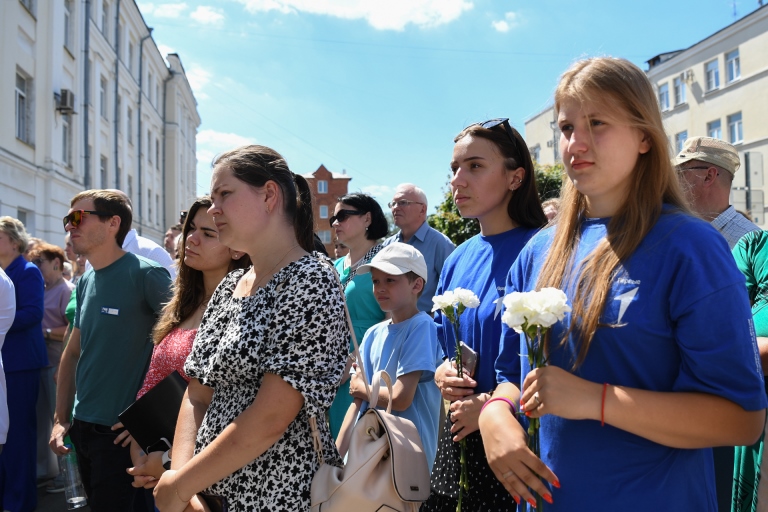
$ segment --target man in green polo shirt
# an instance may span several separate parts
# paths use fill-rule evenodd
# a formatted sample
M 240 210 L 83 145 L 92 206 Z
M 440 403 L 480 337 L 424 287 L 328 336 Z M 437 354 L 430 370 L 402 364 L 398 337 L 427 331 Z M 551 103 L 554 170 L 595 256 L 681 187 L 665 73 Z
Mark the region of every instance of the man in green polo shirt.
M 118 432 L 113 432 L 110 427 L 118 421 L 117 415 L 133 402 L 143 380 L 152 352 L 151 331 L 157 316 L 170 297 L 171 280 L 168 271 L 154 262 L 121 250 L 122 243 L 131 226 L 133 214 L 123 194 L 107 190 L 88 190 L 73 197 L 68 215 L 63 219 L 76 253 L 86 255 L 93 268 L 85 273 L 77 285 L 77 306 L 72 334 L 63 353 L 59 371 L 55 422 L 51 437 L 51 447 L 58 455 L 70 451 L 63 445 L 63 438 L 68 432 L 76 448 L 81 473 L 91 509 L 95 512 L 152 510 L 143 489 L 134 489 L 131 485 L 133 478 L 124 471 L 132 465 L 128 449 L 114 444 Z M 74 404 L 73 422 L 68 418 Z

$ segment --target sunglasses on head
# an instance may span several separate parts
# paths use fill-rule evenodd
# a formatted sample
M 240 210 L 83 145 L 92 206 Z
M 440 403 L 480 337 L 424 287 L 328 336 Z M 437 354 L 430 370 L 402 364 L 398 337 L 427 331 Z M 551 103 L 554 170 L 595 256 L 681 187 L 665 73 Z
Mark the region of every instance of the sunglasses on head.
M 95 211 L 89 210 L 74 210 L 63 218 L 63 222 L 64 228 L 69 224 L 76 228 L 80 225 L 82 221 L 84 216 L 91 214 L 99 216 L 111 217 L 113 214 L 106 212 Z
M 364 212 L 357 210 L 342 209 L 336 214 L 330 217 L 329 222 L 332 228 L 336 221 L 341 223 L 348 219 L 351 216 L 358 215 L 363 215 L 367 212 Z
M 479 123 L 475 123 L 480 127 L 491 130 L 499 126 L 503 127 L 506 133 L 512 142 L 515 149 L 518 155 L 523 155 L 519 148 L 517 139 L 512 129 L 508 118 L 496 118 Z M 517 163 L 521 166 L 521 161 Z

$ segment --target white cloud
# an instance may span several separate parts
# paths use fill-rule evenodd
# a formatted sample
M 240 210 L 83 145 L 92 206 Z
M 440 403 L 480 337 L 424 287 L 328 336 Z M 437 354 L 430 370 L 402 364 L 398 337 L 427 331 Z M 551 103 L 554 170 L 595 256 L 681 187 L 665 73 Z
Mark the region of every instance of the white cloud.
M 142 15 L 151 14 L 154 12 L 156 6 L 152 3 L 141 2 L 137 2 L 137 5 Z
M 499 32 L 505 33 L 519 24 L 518 15 L 513 12 L 507 12 L 502 20 L 494 21 L 491 24 L 493 28 Z
M 205 194 L 209 190 L 210 182 L 212 175 L 211 164 L 216 156 L 226 151 L 248 144 L 253 144 L 255 140 L 233 133 L 220 132 L 213 130 L 203 130 L 197 133 L 196 142 L 197 174 L 198 194 Z
M 208 6 L 200 6 L 190 14 L 191 18 L 201 24 L 208 24 L 219 25 L 224 21 L 225 17 L 222 10 L 220 9 Z
M 394 193 L 394 187 L 383 185 L 370 185 L 361 188 L 362 192 L 370 195 L 378 200 L 383 200 L 387 202 L 393 197 Z
M 186 3 L 168 3 L 164 4 L 148 4 L 152 6 L 152 13 L 154 16 L 168 18 L 177 18 L 181 16 L 183 12 L 187 10 L 188 6 Z
M 189 67 L 185 72 L 188 81 L 195 95 L 198 100 L 207 99 L 209 96 L 203 90 L 210 81 L 212 74 L 198 65 L 193 63 Z
M 365 0 L 238 0 L 250 12 L 254 13 L 274 10 L 285 13 L 305 12 L 311 14 L 326 15 L 350 20 L 363 19 L 377 30 L 403 30 L 408 23 L 424 28 L 434 27 L 454 21 L 464 12 L 473 8 L 473 3 L 469 0 L 391 0 L 387 1 Z

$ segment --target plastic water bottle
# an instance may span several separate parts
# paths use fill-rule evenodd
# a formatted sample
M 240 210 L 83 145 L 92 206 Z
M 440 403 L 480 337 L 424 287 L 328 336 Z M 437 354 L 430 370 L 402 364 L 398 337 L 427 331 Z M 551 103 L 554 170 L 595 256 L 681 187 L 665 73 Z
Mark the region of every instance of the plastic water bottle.
M 69 510 L 77 509 L 87 505 L 87 499 L 84 487 L 82 483 L 75 452 L 71 451 L 66 454 L 58 457 L 61 470 L 63 472 L 66 484 L 65 489 L 65 497 Z M 66 447 L 72 450 L 72 445 L 66 445 Z

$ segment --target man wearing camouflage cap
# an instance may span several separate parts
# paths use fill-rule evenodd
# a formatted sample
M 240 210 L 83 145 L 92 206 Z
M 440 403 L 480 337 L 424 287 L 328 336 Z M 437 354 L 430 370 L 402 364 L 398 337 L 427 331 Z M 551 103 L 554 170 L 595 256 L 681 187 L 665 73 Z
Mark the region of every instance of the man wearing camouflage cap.
M 682 185 L 688 194 L 694 210 L 703 218 L 711 223 L 726 239 L 732 250 L 740 238 L 749 232 L 761 229 L 742 215 L 729 203 L 731 184 L 736 171 L 740 166 L 740 158 L 734 146 L 722 140 L 706 137 L 694 137 L 686 140 L 681 151 L 674 159 Z

